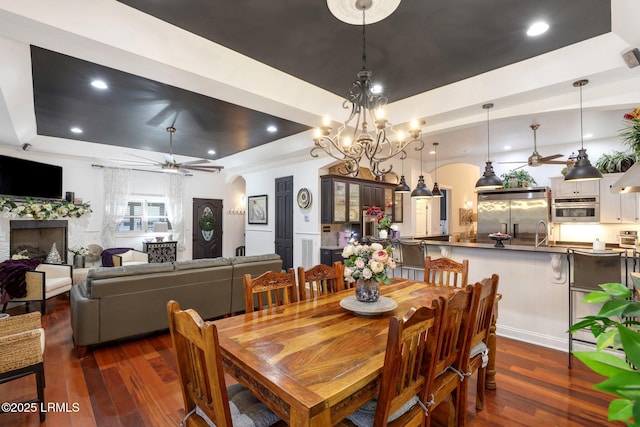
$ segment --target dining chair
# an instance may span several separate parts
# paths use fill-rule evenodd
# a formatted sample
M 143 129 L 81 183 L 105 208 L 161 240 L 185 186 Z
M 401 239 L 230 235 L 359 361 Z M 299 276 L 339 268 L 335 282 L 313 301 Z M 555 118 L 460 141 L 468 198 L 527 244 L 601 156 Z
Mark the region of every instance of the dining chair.
M 395 316 L 390 319 L 383 369 L 377 398 L 368 402 L 341 422 L 342 426 L 372 427 L 393 426 L 422 426 L 426 417 L 425 404 L 419 400 L 427 381 L 427 377 L 433 372 L 433 366 L 426 363 L 428 347 L 436 347 L 445 297 L 441 297 L 429 307 L 412 308 L 402 317 Z
M 483 410 L 486 373 L 486 369 L 488 361 L 488 342 L 495 313 L 496 302 L 499 298 L 498 289 L 499 276 L 494 274 L 489 278 L 485 278 L 480 282 L 481 286 L 471 312 L 470 325 L 462 370 L 466 375 L 471 376 L 474 372 L 478 371 L 476 398 L 476 410 Z M 464 424 L 466 416 L 467 387 L 462 390 L 463 395 L 459 401 L 458 411 L 461 417 L 461 423 Z
M 404 270 L 413 271 L 415 280 L 417 270 L 418 271 L 424 271 L 425 255 L 424 246 L 422 241 L 411 242 L 407 241 L 399 241 L 402 262 L 400 266 L 401 272 L 401 277 Z M 407 271 L 407 277 L 410 275 Z
M 237 383 L 226 387 L 217 331 L 215 324 L 203 321 L 197 312 L 191 309 L 181 310 L 178 302 L 172 300 L 167 303 L 167 311 L 170 333 L 177 362 L 177 368 L 184 404 L 185 417 L 181 420 L 181 426 L 199 426 L 206 427 L 214 424 L 219 427 L 245 426 L 259 426 L 286 425 L 283 421 L 254 396 L 249 390 Z
M 43 409 L 45 404 L 44 397 L 45 380 L 43 358 L 45 337 L 41 322 L 41 312 L 32 312 L 23 315 L 11 316 L 0 319 L 0 367 L 0 384 L 4 383 L 33 374 L 36 380 L 37 398 L 23 403 L 38 403 L 39 417 L 41 423 L 45 421 L 46 413 Z
M 424 264 L 424 282 L 439 285 L 443 285 L 460 287 L 464 287 L 468 285 L 468 276 L 469 260 L 465 259 L 461 262 L 457 262 L 449 258 L 443 257 L 432 260 L 430 256 L 426 256 Z
M 440 419 L 438 412 L 442 413 L 446 409 L 443 403 L 451 399 L 448 405 L 447 420 L 447 425 L 462 425 L 463 418 L 459 409 L 462 406 L 460 402 L 467 394 L 463 391 L 468 387 L 468 382 L 465 378 L 463 367 L 463 357 L 467 343 L 471 322 L 471 313 L 481 285 L 477 284 L 468 286 L 455 292 L 453 296 L 446 300 L 444 305 L 439 339 L 437 341 L 438 347 L 429 349 L 428 354 L 434 358 L 434 375 L 425 389 L 425 399 L 428 403 L 429 415 L 426 420 L 426 425 L 430 426 L 434 419 Z
M 287 272 L 280 272 L 268 271 L 254 278 L 249 274 L 244 274 L 245 313 L 251 313 L 256 309 L 261 310 L 266 308 L 270 308 L 298 301 L 299 292 L 297 286 L 294 269 L 290 268 Z
M 319 297 L 326 296 L 344 289 L 344 282 L 343 269 L 339 268 L 343 263 L 337 262 L 330 266 L 321 263 L 306 270 L 302 266 L 298 267 L 297 272 L 299 295 L 300 300 L 314 299 Z

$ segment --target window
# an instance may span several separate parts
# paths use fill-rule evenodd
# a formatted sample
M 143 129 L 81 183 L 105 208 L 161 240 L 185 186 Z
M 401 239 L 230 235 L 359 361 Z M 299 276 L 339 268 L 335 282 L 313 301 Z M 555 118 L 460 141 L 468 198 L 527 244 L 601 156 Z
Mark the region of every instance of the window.
M 168 219 L 164 202 L 153 200 L 130 200 L 123 220 L 117 227 L 117 231 L 125 231 L 152 232 L 154 223 L 161 221 L 167 222 L 171 230 L 171 224 Z

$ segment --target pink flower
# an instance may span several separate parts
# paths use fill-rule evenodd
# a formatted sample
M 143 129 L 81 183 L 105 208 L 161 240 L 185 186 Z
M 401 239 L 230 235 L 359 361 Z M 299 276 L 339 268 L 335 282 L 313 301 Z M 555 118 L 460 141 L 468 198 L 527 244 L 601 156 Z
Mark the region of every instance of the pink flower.
M 386 263 L 389 257 L 388 253 L 384 250 L 380 250 L 375 252 L 372 254 L 372 258 L 375 262 L 376 261 L 383 263 Z

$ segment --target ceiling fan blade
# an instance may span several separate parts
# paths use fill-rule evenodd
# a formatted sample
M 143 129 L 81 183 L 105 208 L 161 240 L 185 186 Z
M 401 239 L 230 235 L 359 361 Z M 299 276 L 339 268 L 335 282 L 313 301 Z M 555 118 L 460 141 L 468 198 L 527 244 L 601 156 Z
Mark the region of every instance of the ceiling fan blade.
M 562 161 L 550 160 L 546 160 L 548 161 L 543 161 L 540 163 L 549 164 L 560 164 L 565 165 L 569 162 L 567 161 Z
M 555 155 L 554 155 L 543 157 L 540 158 L 540 161 L 543 162 L 556 159 L 564 156 L 561 154 L 557 154 Z
M 142 159 L 157 165 L 162 164 L 162 163 L 156 160 L 155 160 L 141 156 L 134 154 L 130 153 L 126 153 L 130 156 L 136 157 L 137 158 Z M 122 160 L 125 161 L 127 160 Z
M 199 171 L 210 172 L 220 172 L 223 168 L 223 166 L 215 166 L 211 165 L 213 166 L 183 166 L 184 169 Z
M 205 159 L 199 159 L 201 160 L 197 160 L 189 161 L 181 163 L 181 165 L 193 165 L 207 163 L 210 161 Z

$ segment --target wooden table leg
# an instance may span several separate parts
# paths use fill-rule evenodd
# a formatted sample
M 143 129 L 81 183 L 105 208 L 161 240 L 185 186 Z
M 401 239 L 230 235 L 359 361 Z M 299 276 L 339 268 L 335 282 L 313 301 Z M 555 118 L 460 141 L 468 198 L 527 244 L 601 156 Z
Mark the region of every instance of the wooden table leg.
M 496 297 L 488 339 L 487 345 L 489 349 L 489 357 L 486 369 L 485 389 L 495 390 L 496 388 L 496 348 L 496 323 L 498 315 L 498 303 L 502 296 L 499 293 Z

